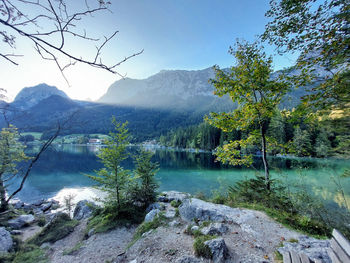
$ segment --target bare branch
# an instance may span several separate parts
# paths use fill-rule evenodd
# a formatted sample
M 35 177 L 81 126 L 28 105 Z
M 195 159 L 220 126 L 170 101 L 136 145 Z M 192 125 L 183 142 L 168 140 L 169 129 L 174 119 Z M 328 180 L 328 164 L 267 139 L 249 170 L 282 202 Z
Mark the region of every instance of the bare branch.
M 110 72 L 123 77 L 116 69 L 120 65 L 130 59 L 142 53 L 142 50 L 126 57 L 120 61 L 111 65 L 106 65 L 103 61 L 102 57 L 102 52 L 106 45 L 116 37 L 118 31 L 116 31 L 108 37 L 104 37 L 104 41 L 100 45 L 96 46 L 96 52 L 90 60 L 66 50 L 66 36 L 72 36 L 78 39 L 95 42 L 101 40 L 99 38 L 88 36 L 84 28 L 81 33 L 79 31 L 76 22 L 80 21 L 86 16 L 92 16 L 96 13 L 106 11 L 110 11 L 107 6 L 111 3 L 99 0 L 95 0 L 99 6 L 94 8 L 90 8 L 88 1 L 84 0 L 85 4 L 85 10 L 69 14 L 67 4 L 62 0 L 48 0 L 44 1 L 36 0 L 0 0 L 0 21 L 0 25 L 15 32 L 13 35 L 8 33 L 4 30 L 0 28 L 0 33 L 3 37 L 3 40 L 10 48 L 15 49 L 15 35 L 31 40 L 37 53 L 45 60 L 54 61 L 69 86 L 69 84 L 64 74 L 64 70 L 78 62 Z M 39 13 L 31 17 L 22 10 L 23 7 L 31 6 L 36 7 Z M 10 55 L 0 52 L 0 56 L 15 65 L 19 64 L 13 60 Z M 59 59 L 60 55 L 69 59 L 69 63 L 62 65 Z M 60 42 L 56 43 L 51 39 L 58 39 L 54 36 L 58 36 Z M 48 21 L 52 22 L 51 29 L 47 25 Z M 29 25 L 33 25 L 30 27 L 25 27 Z

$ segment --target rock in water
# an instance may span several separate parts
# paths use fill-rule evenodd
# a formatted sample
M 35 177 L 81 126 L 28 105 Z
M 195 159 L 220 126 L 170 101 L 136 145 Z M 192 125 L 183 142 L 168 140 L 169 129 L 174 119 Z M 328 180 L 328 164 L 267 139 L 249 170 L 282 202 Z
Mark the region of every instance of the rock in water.
M 14 219 L 9 220 L 7 225 L 13 229 L 19 229 L 34 222 L 35 219 L 33 215 L 22 215 Z
M 203 243 L 208 246 L 212 254 L 212 259 L 214 263 L 224 263 L 226 258 L 228 254 L 228 250 L 226 246 L 225 242 L 223 238 L 218 238 L 210 240 L 209 240 Z
M 82 200 L 78 202 L 74 210 L 73 217 L 74 219 L 79 220 L 87 218 L 91 216 L 95 207 L 96 207 L 96 204 L 87 200 Z
M 0 252 L 5 252 L 5 253 L 12 249 L 13 245 L 13 241 L 11 235 L 4 227 L 0 227 Z

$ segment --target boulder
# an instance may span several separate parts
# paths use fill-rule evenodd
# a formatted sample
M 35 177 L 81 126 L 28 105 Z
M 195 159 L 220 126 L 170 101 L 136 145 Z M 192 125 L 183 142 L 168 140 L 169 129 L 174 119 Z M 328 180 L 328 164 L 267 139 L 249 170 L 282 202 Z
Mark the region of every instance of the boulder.
M 5 253 L 12 249 L 13 245 L 13 241 L 10 232 L 7 231 L 4 227 L 0 227 L 0 252 L 5 252 Z
M 301 236 L 298 238 L 298 242 L 285 242 L 283 243 L 283 247 L 278 248 L 279 253 L 283 254 L 285 252 L 293 250 L 298 253 L 302 253 L 306 254 L 309 258 L 315 261 L 316 259 L 326 263 L 330 263 L 332 262 L 328 255 L 327 250 L 330 246 L 330 241 L 328 240 L 321 240 L 306 236 Z
M 160 210 L 158 209 L 154 209 L 152 210 L 148 213 L 146 215 L 144 220 L 145 222 L 149 222 L 153 221 L 156 216 L 160 213 Z
M 183 193 L 175 191 L 165 191 L 167 192 L 163 192 L 159 197 L 158 195 L 158 201 L 163 202 L 170 202 L 174 200 L 183 202 L 182 201 L 189 198 L 191 196 L 187 193 Z
M 88 218 L 92 215 L 94 208 L 95 206 L 96 208 L 96 204 L 87 200 L 82 200 L 78 202 L 74 210 L 73 217 L 74 219 L 79 220 L 83 219 Z
M 205 235 L 221 235 L 227 232 L 228 230 L 228 228 L 225 224 L 221 223 L 212 223 L 207 227 L 205 227 L 201 229 L 201 233 Z
M 183 256 L 179 258 L 176 261 L 176 263 L 200 263 L 201 261 L 197 258 L 190 256 Z
M 34 216 L 30 214 L 28 215 L 21 215 L 18 217 L 14 219 L 9 220 L 7 225 L 13 229 L 19 229 L 34 222 L 35 220 Z
M 182 219 L 186 221 L 191 221 L 195 219 L 202 221 L 206 221 L 227 222 L 231 223 L 242 224 L 247 221 L 255 219 L 255 215 L 253 211 L 240 209 L 241 208 L 233 208 L 223 205 L 215 204 L 203 201 L 195 198 L 185 199 L 179 207 L 179 212 Z
M 208 246 L 212 254 L 212 259 L 214 263 L 224 263 L 228 255 L 228 251 L 227 247 L 223 238 L 215 238 L 217 239 L 212 239 L 204 242 L 205 245 Z

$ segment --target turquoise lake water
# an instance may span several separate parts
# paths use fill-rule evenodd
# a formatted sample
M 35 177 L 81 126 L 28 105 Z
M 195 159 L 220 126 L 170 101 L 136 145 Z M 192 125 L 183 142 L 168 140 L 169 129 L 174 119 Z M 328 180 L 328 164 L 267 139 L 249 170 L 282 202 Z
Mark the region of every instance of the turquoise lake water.
M 35 166 L 23 189 L 17 197 L 22 200 L 28 202 L 42 198 L 61 197 L 68 194 L 73 194 L 81 199 L 96 193 L 90 190 L 94 182 L 84 175 L 102 167 L 95 154 L 98 148 L 91 146 L 62 145 L 54 147 L 46 151 Z M 160 190 L 174 190 L 188 192 L 194 194 L 201 192 L 208 195 L 216 190 L 225 191 L 227 187 L 242 179 L 250 178 L 263 169 L 260 158 L 256 157 L 254 168 L 226 167 L 217 162 L 211 153 L 199 153 L 157 148 L 147 148 L 155 153 L 154 160 L 160 163 L 160 169 L 156 177 L 160 186 Z M 348 203 L 350 204 L 350 178 L 342 178 L 338 176 L 350 167 L 350 160 L 326 159 L 273 157 L 270 162 L 272 176 L 279 179 L 289 186 L 291 190 L 302 187 L 310 193 L 318 197 L 328 205 L 335 206 L 342 203 L 343 198 L 336 183 L 341 186 Z M 133 168 L 133 160 L 128 160 L 122 165 L 129 169 Z M 130 152 L 135 153 L 137 147 L 131 147 Z

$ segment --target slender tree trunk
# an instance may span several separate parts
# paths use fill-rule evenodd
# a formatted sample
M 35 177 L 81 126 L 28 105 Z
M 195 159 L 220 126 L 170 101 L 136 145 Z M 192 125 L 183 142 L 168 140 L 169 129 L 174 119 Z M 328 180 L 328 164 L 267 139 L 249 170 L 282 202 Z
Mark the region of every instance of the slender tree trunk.
M 268 163 L 266 157 L 266 144 L 265 129 L 263 125 L 260 125 L 261 134 L 262 138 L 262 156 L 265 172 L 265 181 L 267 190 L 270 191 L 271 187 L 270 183 L 269 168 Z
M 118 176 L 118 171 L 116 168 L 115 173 L 116 188 L 117 198 L 117 205 L 118 205 L 117 207 L 119 211 L 120 209 L 120 196 L 119 191 Z
M 6 193 L 4 185 L 2 180 L 0 180 L 0 199 L 1 203 L 0 208 L 0 212 L 3 212 L 7 210 L 8 208 L 8 203 L 6 199 Z

